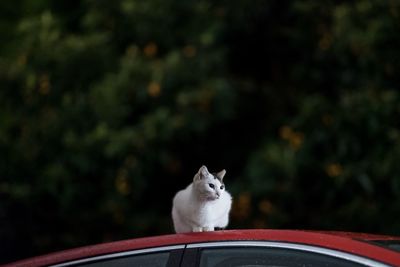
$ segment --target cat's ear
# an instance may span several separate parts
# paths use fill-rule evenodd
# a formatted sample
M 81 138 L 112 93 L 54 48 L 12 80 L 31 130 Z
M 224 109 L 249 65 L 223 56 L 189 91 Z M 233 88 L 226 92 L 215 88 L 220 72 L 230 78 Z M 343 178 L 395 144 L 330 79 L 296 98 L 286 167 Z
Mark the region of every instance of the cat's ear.
M 207 167 L 204 165 L 199 169 L 198 174 L 198 178 L 201 179 L 208 177 L 209 173 Z
M 222 181 L 226 173 L 226 171 L 224 168 L 223 170 L 217 173 L 216 176 Z

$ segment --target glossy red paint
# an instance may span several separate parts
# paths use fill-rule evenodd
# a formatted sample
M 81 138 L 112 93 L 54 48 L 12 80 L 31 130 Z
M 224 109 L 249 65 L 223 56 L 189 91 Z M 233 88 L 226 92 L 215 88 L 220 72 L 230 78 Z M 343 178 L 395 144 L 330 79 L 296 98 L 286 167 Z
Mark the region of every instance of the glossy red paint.
M 303 244 L 321 247 L 342 251 L 372 259 L 395 266 L 400 266 L 400 253 L 378 246 L 366 242 L 364 241 L 383 240 L 398 240 L 400 243 L 400 237 L 341 232 L 323 232 L 311 231 L 289 230 L 230 230 L 226 231 L 221 231 L 201 233 L 194 233 L 170 235 L 143 238 L 107 243 L 63 251 L 12 263 L 4 266 L 10 267 L 41 266 L 48 265 L 95 256 L 132 250 L 165 246 L 220 241 L 273 241 Z

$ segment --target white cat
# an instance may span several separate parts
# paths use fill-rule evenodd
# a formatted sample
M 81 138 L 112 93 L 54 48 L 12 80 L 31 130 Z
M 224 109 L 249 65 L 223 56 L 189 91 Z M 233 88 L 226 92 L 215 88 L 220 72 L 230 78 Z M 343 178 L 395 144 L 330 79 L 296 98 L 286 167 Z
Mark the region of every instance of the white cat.
M 174 227 L 176 233 L 198 232 L 214 231 L 215 227 L 222 228 L 226 227 L 229 221 L 229 214 L 232 202 L 232 197 L 225 189 L 223 181 L 226 171 L 223 170 L 218 173 L 214 174 L 209 173 L 206 166 L 202 166 L 193 178 L 193 182 L 185 189 L 178 192 L 175 196 L 173 200 L 172 215 Z

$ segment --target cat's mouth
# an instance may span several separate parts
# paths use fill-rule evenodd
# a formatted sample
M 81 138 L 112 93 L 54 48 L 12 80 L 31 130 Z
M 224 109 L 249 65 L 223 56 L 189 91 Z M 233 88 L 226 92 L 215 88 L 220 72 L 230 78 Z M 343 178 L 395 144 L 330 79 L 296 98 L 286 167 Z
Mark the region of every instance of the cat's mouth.
M 217 194 L 213 192 L 204 192 L 201 194 L 201 198 L 205 200 L 210 201 L 218 200 L 221 196 L 220 194 Z
M 215 196 L 209 196 L 207 199 L 210 201 L 217 200 L 221 197 L 218 195 L 213 195 Z

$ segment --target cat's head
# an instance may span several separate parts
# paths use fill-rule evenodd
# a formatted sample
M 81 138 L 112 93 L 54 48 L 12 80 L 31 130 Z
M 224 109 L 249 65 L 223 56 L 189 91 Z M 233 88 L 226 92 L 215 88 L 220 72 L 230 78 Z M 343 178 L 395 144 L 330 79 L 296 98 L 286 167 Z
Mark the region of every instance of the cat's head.
M 204 164 L 199 170 L 194 177 L 193 182 L 194 187 L 200 196 L 205 199 L 210 200 L 214 200 L 219 199 L 225 189 L 225 186 L 223 182 L 223 179 L 227 171 L 223 170 L 217 173 L 210 173 L 207 168 Z

